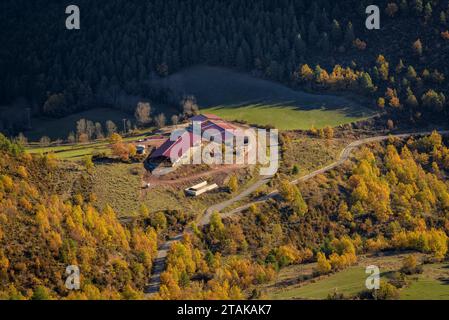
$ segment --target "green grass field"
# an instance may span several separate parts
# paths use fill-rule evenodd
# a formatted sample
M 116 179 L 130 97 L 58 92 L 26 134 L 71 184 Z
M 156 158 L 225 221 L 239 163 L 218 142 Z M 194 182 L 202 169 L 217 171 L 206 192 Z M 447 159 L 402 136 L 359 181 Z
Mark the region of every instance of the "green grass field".
M 412 282 L 411 285 L 401 291 L 401 299 L 408 300 L 420 300 L 424 299 L 429 300 L 449 300 L 449 263 L 444 263 L 442 264 L 435 264 L 425 265 L 423 274 L 418 276 L 417 281 Z
M 67 146 L 43 147 L 28 147 L 27 150 L 29 153 L 36 154 L 40 154 L 53 153 L 58 159 L 75 161 L 83 159 L 86 155 L 91 155 L 96 152 L 104 152 L 108 154 L 110 151 L 108 147 L 107 148 L 108 142 L 96 142 L 98 143 L 82 144 Z
M 196 66 L 178 73 L 168 78 L 167 82 L 172 89 L 183 94 L 191 94 L 196 97 L 203 113 L 213 113 L 229 120 L 244 120 L 254 124 L 273 125 L 282 130 L 303 129 L 309 129 L 313 126 L 320 128 L 328 125 L 334 126 L 370 117 L 375 113 L 371 110 L 363 107 L 358 103 L 341 96 L 312 94 L 293 90 L 278 83 L 252 77 L 252 76 L 217 67 Z
M 271 296 L 274 299 L 292 299 L 296 298 L 307 299 L 325 299 L 336 290 L 346 296 L 353 296 L 364 289 L 365 281 L 366 277 L 364 268 L 360 267 L 353 267 L 313 283 L 291 290 L 281 291 Z
M 449 284 L 448 284 L 436 279 L 432 279 L 421 277 L 416 281 L 412 283 L 409 287 L 404 289 L 401 293 L 401 299 L 406 300 L 449 300 Z
M 301 286 L 295 285 L 290 285 L 284 288 L 271 285 L 268 289 L 268 297 L 274 299 L 325 299 L 336 290 L 349 298 L 366 289 L 365 286 L 365 281 L 367 277 L 364 266 L 373 264 L 379 266 L 381 271 L 381 279 L 388 280 L 389 272 L 396 271 L 400 268 L 402 261 L 407 254 L 394 255 L 381 257 L 373 257 L 361 260 L 358 266 L 351 267 L 337 273 L 308 282 Z M 409 284 L 400 290 L 400 300 L 449 300 L 449 267 L 448 263 L 440 263 L 438 264 L 430 264 L 424 265 L 424 270 L 423 274 L 416 276 L 408 276 Z M 282 270 L 277 281 L 280 283 L 296 278 L 302 274 L 311 274 L 314 264 L 298 266 L 292 266 Z
M 95 153 L 103 153 L 110 154 L 109 141 L 105 140 L 103 141 L 98 141 L 90 143 L 82 144 L 66 145 L 56 146 L 42 147 L 35 143 L 30 145 L 25 149 L 30 153 L 35 154 L 39 154 L 54 153 L 57 158 L 61 160 L 66 160 L 75 161 L 82 160 L 86 156 L 91 155 Z M 122 139 L 127 142 L 138 140 L 147 136 L 150 131 L 150 129 L 142 131 L 138 134 Z

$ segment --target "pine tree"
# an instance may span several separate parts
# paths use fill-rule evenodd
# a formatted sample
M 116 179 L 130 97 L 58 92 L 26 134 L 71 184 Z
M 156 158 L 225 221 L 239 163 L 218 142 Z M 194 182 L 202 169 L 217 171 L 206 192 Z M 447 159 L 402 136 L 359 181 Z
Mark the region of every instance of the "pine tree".
M 426 22 L 427 22 L 431 19 L 433 10 L 432 11 L 432 7 L 431 2 L 429 2 L 425 5 L 424 12 L 424 17 Z
M 328 53 L 330 48 L 329 38 L 327 33 L 325 31 L 321 36 L 321 37 L 318 44 L 318 48 L 324 53 Z
M 348 22 L 345 32 L 344 41 L 345 44 L 348 48 L 353 45 L 352 44 L 355 39 L 354 31 L 353 26 L 351 22 Z
M 333 20 L 331 30 L 331 34 L 332 40 L 335 45 L 339 45 L 341 43 L 342 33 L 340 25 L 338 21 L 337 20 Z
M 375 91 L 375 89 L 374 85 L 370 76 L 367 72 L 364 72 L 361 77 L 360 80 L 361 86 L 364 91 L 368 93 L 371 93 Z
M 405 68 L 405 64 L 404 66 L 402 59 L 400 59 L 395 71 L 396 71 L 397 74 L 403 73 L 402 72 Z
M 441 11 L 439 20 L 441 25 L 446 26 L 447 24 L 447 20 L 446 13 L 443 11 Z
M 407 90 L 407 94 L 406 105 L 412 108 L 415 108 L 419 106 L 418 100 L 417 99 L 410 87 L 408 87 Z
M 401 14 L 404 16 L 406 16 L 407 15 L 409 11 L 409 7 L 407 1 L 408 0 L 401 0 L 400 5 Z
M 420 39 L 417 39 L 413 44 L 413 50 L 416 55 L 421 56 L 423 52 L 423 48 L 422 43 Z
M 413 9 L 415 13 L 417 16 L 421 16 L 423 12 L 423 1 L 421 0 L 414 0 L 414 4 Z
M 319 38 L 319 34 L 316 26 L 313 20 L 312 20 L 309 25 L 308 32 L 308 44 L 312 46 L 316 45 L 317 42 Z

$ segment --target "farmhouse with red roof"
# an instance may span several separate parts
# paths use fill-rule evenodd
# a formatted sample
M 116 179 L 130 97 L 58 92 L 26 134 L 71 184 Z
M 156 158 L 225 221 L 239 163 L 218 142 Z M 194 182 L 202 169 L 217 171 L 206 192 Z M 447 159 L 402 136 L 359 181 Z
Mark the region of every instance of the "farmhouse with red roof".
M 156 166 L 162 164 L 174 167 L 184 163 L 188 163 L 195 152 L 200 148 L 203 143 L 209 143 L 214 140 L 214 136 L 221 135 L 221 141 L 225 142 L 225 138 L 234 137 L 234 131 L 238 129 L 237 127 L 215 115 L 211 114 L 201 114 L 191 118 L 191 125 L 186 132 L 182 134 L 175 140 L 168 139 L 150 155 L 149 162 L 153 163 Z M 206 141 L 203 140 L 203 135 L 205 131 L 212 132 L 216 132 L 216 135 L 212 135 L 210 140 Z M 201 132 L 201 136 L 194 133 L 193 127 L 196 122 L 200 123 Z

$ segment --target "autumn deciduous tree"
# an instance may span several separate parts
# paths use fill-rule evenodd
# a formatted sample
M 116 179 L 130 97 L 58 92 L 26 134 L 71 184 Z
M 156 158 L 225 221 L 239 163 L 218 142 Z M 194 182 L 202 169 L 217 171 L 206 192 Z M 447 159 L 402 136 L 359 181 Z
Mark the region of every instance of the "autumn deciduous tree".
M 123 139 L 120 134 L 116 133 L 112 133 L 110 137 L 110 141 L 112 144 L 119 143 L 123 141 Z
M 305 82 L 309 82 L 313 80 L 314 76 L 313 70 L 306 64 L 305 64 L 301 66 L 300 71 L 300 78 Z
M 445 30 L 447 31 L 441 32 L 441 37 L 445 40 L 449 40 L 449 30 Z
M 156 212 L 150 216 L 150 224 L 157 230 L 165 230 L 167 227 L 167 219 L 164 213 L 162 212 Z
M 410 87 L 408 88 L 407 89 L 407 97 L 405 102 L 407 106 L 413 108 L 417 108 L 419 105 L 419 103 L 416 97 L 412 91 Z
M 379 73 L 380 76 L 382 80 L 387 81 L 389 77 L 389 64 L 385 57 L 383 55 L 379 55 L 377 58 L 376 62 Z
M 31 298 L 33 300 L 52 300 L 52 295 L 51 290 L 44 286 L 39 286 L 34 289 L 33 294 Z
M 106 128 L 108 137 L 109 137 L 113 136 L 111 135 L 117 132 L 117 128 L 116 124 L 113 121 L 109 120 L 107 121 L 106 122 Z
M 421 99 L 424 107 L 432 108 L 438 111 L 442 110 L 446 103 L 446 98 L 444 94 L 442 93 L 438 93 L 434 90 L 430 89 L 423 95 Z
M 155 119 L 155 123 L 158 128 L 163 128 L 166 124 L 166 118 L 164 114 L 162 113 L 160 114 L 158 114 Z
M 84 161 L 84 165 L 87 171 L 90 172 L 94 166 L 94 163 L 92 161 L 92 156 L 85 156 Z
M 379 290 L 373 290 L 372 294 L 372 298 L 376 300 L 395 300 L 399 299 L 400 294 L 398 289 L 393 285 L 387 282 L 381 281 Z
M 229 180 L 228 185 L 229 191 L 232 193 L 236 192 L 238 189 L 238 179 L 236 175 L 232 175 Z
M 117 157 L 119 158 L 123 161 L 129 161 L 130 158 L 135 156 L 137 152 L 136 146 L 133 144 L 129 143 L 117 142 L 117 143 L 113 144 L 111 148 L 112 148 L 112 154 Z
M 423 52 L 423 47 L 422 43 L 420 39 L 417 39 L 413 44 L 412 46 L 413 50 L 416 55 L 421 56 Z
M 151 120 L 150 113 L 151 115 L 151 108 L 150 103 L 139 102 L 136 107 L 135 114 L 134 114 L 136 119 L 139 124 L 144 125 L 148 124 Z
M 399 9 L 396 3 L 388 3 L 386 8 L 385 11 L 388 16 L 393 17 L 395 16 Z
M 327 139 L 332 139 L 334 136 L 334 131 L 332 127 L 328 126 L 327 126 L 323 129 L 324 131 L 324 137 Z
M 389 102 L 389 106 L 393 108 L 400 108 L 401 106 L 401 104 L 399 98 L 398 98 L 396 90 L 389 88 L 387 88 L 387 90 L 385 94 L 386 98 Z
M 178 115 L 174 115 L 171 117 L 171 121 L 172 125 L 177 126 L 179 122 L 179 117 Z
M 408 255 L 403 261 L 401 269 L 401 272 L 405 274 L 410 275 L 422 272 L 422 267 L 421 269 L 418 265 L 418 261 L 415 255 Z
M 366 42 L 361 40 L 358 37 L 353 43 L 354 47 L 361 51 L 364 51 L 366 49 L 367 45 L 367 43 Z
M 317 265 L 315 269 L 315 272 L 320 275 L 328 274 L 331 271 L 332 267 L 330 263 L 322 252 L 318 252 L 317 255 Z
M 180 104 L 182 108 L 183 112 L 184 115 L 189 116 L 195 115 L 198 113 L 199 109 L 196 98 L 194 96 L 188 95 L 190 96 L 186 96 L 181 100 Z
M 289 182 L 289 181 L 284 179 L 280 183 L 280 194 L 284 200 L 291 206 L 296 215 L 302 216 L 307 213 L 308 209 L 307 205 L 302 196 L 301 193 L 297 187 Z
M 41 138 L 39 142 L 42 147 L 45 147 L 50 145 L 51 141 L 51 140 L 48 136 L 45 136 L 41 137 Z

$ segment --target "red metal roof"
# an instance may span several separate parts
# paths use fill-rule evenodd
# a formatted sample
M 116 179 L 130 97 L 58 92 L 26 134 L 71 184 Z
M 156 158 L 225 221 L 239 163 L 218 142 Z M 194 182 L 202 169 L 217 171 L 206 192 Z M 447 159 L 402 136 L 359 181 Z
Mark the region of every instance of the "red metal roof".
M 195 116 L 191 118 L 191 121 L 197 121 L 201 122 L 209 120 L 222 120 L 221 118 L 213 114 L 202 114 Z
M 192 132 L 184 132 L 177 140 L 173 141 L 171 139 L 167 139 L 162 145 L 151 154 L 150 158 L 154 159 L 161 157 L 167 158 L 171 158 L 171 152 L 175 146 L 179 146 L 179 149 L 182 154 L 178 153 L 177 157 L 182 157 L 185 152 L 189 150 L 193 146 L 195 141 L 200 141 L 201 139 L 200 137 L 196 137 Z
M 197 137 L 191 131 L 187 131 L 180 136 L 176 141 L 172 141 L 168 139 L 157 149 L 151 154 L 150 158 L 154 159 L 162 157 L 167 158 L 171 158 L 170 153 L 174 146 L 178 146 L 180 144 L 186 144 L 180 146 L 178 153 L 183 152 L 187 152 L 194 145 L 194 141 L 201 141 L 201 137 Z M 218 131 L 222 137 L 223 142 L 225 138 L 225 134 L 228 130 L 233 136 L 235 131 L 237 127 L 225 121 L 219 117 L 215 115 L 211 114 L 203 114 L 192 117 L 191 122 L 196 121 L 201 122 L 201 134 L 203 134 L 205 130 L 214 129 Z M 178 154 L 177 157 L 182 157 L 183 154 Z

